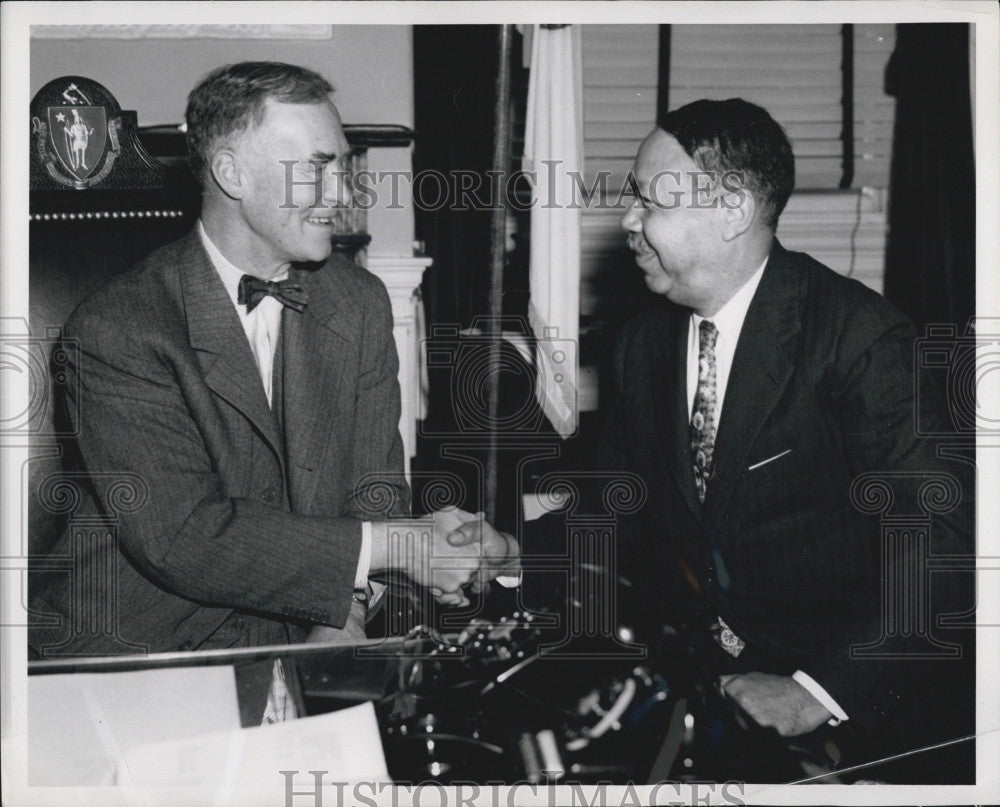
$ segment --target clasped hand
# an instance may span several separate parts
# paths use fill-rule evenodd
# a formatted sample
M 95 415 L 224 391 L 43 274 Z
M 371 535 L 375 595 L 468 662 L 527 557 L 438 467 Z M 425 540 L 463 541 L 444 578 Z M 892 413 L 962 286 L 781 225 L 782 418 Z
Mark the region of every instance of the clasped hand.
M 499 531 L 485 521 L 484 513 L 471 514 L 456 508 L 445 508 L 433 514 L 433 537 L 426 564 L 410 576 L 429 588 L 440 604 L 461 606 L 469 603 L 465 588 L 477 594 L 486 588 L 489 581 L 506 572 L 516 571 L 519 551 L 516 540 L 508 534 Z

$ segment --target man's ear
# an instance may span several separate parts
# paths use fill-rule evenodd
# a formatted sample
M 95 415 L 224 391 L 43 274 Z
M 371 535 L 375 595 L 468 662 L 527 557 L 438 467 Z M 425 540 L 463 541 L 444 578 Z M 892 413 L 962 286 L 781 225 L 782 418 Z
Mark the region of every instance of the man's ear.
M 222 148 L 213 155 L 210 165 L 212 177 L 221 190 L 232 199 L 242 199 L 247 190 L 247 178 L 241 167 L 239 159 L 233 150 L 226 148 Z
M 727 184 L 724 177 L 719 189 L 719 202 L 722 210 L 723 222 L 723 236 L 726 241 L 732 241 L 747 231 L 751 226 L 757 213 L 757 207 L 755 197 L 745 188 L 731 183 Z

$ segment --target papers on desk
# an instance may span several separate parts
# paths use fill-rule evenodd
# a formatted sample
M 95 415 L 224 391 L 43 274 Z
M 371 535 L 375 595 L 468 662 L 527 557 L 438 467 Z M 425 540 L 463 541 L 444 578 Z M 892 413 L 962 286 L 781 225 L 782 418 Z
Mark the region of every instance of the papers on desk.
M 351 782 L 362 781 L 389 782 L 389 777 L 373 705 L 368 702 L 341 711 L 270 725 L 205 735 L 138 748 L 126 752 L 115 783 L 124 786 L 155 787 L 180 784 L 227 788 L 253 786 L 284 786 L 286 779 L 280 771 L 296 771 L 292 781 L 313 781 L 308 771 L 325 771 L 324 781 Z
M 373 705 L 368 703 L 324 715 L 242 730 L 233 668 L 206 666 L 112 673 L 84 673 L 28 676 L 28 762 L 29 784 L 41 786 L 107 785 L 150 787 L 194 785 L 227 788 L 259 785 L 284 786 L 282 771 L 328 770 L 327 781 L 390 781 Z
M 238 729 L 240 725 L 238 700 L 232 666 L 155 669 L 124 672 L 35 675 L 28 677 L 28 784 L 48 786 L 112 784 L 124 752 L 139 746 L 201 734 Z

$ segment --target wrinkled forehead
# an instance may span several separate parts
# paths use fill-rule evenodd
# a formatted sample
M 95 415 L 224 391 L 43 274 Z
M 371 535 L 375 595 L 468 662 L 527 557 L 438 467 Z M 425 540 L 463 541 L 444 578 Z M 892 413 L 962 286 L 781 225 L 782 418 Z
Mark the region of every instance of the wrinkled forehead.
M 261 103 L 260 126 L 272 125 L 293 127 L 307 120 L 314 121 L 318 120 L 328 124 L 333 123 L 338 127 L 342 126 L 340 115 L 335 105 L 329 98 L 321 100 L 302 102 L 295 102 L 283 101 L 269 96 Z
M 669 185 L 682 186 L 689 184 L 687 177 L 691 172 L 697 172 L 701 169 L 686 152 L 674 136 L 660 129 L 656 129 L 645 138 L 640 147 L 634 164 L 633 173 L 640 188 L 647 189 L 654 185 L 658 187 Z
M 305 103 L 289 103 L 267 98 L 263 106 L 263 114 L 258 124 L 251 123 L 244 132 L 254 140 L 266 142 L 309 142 L 322 150 L 341 154 L 347 151 L 348 147 L 339 112 L 330 100 Z

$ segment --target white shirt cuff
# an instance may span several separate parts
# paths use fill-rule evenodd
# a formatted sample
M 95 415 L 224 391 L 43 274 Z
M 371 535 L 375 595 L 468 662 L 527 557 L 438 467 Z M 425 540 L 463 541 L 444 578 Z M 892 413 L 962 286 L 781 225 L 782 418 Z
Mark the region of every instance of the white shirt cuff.
M 825 689 L 807 674 L 800 670 L 793 672 L 792 678 L 804 688 L 822 705 L 834 716 L 827 723 L 832 726 L 836 726 L 849 719 L 847 715 L 835 700 L 827 693 Z
M 372 526 L 371 522 L 364 521 L 362 525 L 361 546 L 354 584 L 355 590 L 367 589 L 371 558 L 372 534 Z

